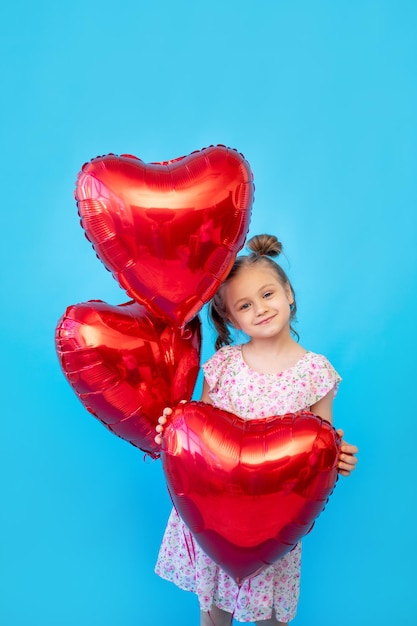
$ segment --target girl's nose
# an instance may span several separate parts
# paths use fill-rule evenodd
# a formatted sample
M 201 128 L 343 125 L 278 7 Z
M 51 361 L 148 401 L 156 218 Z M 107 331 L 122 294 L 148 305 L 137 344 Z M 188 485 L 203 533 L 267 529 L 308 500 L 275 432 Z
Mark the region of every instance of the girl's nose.
M 256 304 L 256 308 L 255 311 L 257 316 L 264 314 L 267 310 L 268 309 L 267 304 L 265 301 L 261 300 Z

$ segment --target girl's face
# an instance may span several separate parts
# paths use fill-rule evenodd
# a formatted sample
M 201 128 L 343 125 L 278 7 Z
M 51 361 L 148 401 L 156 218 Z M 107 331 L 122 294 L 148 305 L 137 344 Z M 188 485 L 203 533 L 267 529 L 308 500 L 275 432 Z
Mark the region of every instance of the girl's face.
M 293 301 L 290 285 L 281 285 L 279 277 L 274 269 L 259 263 L 254 265 L 245 266 L 224 286 L 224 299 L 229 318 L 234 327 L 244 332 L 252 338 L 271 338 L 283 332 L 289 332 L 290 322 L 290 305 Z

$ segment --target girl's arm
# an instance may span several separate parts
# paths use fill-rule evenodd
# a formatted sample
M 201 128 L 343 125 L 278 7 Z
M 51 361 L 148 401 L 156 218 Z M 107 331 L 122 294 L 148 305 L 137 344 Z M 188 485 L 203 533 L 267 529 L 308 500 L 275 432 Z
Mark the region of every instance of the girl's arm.
M 310 407 L 311 412 L 332 424 L 332 408 L 334 396 L 334 391 L 333 388 L 330 392 L 313 405 Z
M 201 397 L 201 401 L 206 403 L 208 404 L 212 404 L 212 402 L 209 396 L 209 387 L 207 382 L 205 378 L 204 377 L 203 386 Z
M 355 455 L 359 452 L 356 446 L 350 444 L 343 440 L 344 431 L 340 429 L 336 431 L 342 439 L 338 466 L 340 475 L 349 476 L 351 472 L 356 468 L 357 458 Z M 334 395 L 334 390 L 332 389 L 329 393 L 316 403 L 310 407 L 311 412 L 332 424 L 332 407 Z

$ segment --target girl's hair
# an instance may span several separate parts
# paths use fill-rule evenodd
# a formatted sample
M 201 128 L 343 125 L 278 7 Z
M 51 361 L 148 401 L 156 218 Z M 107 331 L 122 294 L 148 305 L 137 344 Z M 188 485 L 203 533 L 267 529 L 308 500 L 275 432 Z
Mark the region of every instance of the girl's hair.
M 293 298 L 293 302 L 290 306 L 291 310 L 290 315 L 290 323 L 294 321 L 297 309 L 294 290 L 285 272 L 278 263 L 272 259 L 279 256 L 282 251 L 283 247 L 276 237 L 272 235 L 262 234 L 255 236 L 248 240 L 246 246 L 251 252 L 247 255 L 238 256 L 235 261 L 228 275 L 209 304 L 209 313 L 218 336 L 215 342 L 215 349 L 217 350 L 225 345 L 229 345 L 233 342 L 230 330 L 231 324 L 229 320 L 223 296 L 224 288 L 228 283 L 242 268 L 259 263 L 266 265 L 275 271 L 282 286 L 289 285 Z M 290 326 L 290 331 L 299 339 L 298 333 Z

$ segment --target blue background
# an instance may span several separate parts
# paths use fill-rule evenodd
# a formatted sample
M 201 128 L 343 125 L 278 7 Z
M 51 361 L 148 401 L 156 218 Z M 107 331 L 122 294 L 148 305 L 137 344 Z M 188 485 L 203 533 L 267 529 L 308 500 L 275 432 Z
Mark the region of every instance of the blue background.
M 415 441 L 417 190 L 417 7 L 413 1 L 212 0 L 205 2 L 75 0 L 26 2 L 18 0 L 0 9 L 2 154 L 1 331 L 2 370 L 0 623 L 9 626 L 127 626 L 168 623 L 194 626 L 199 622 L 196 598 L 159 579 L 152 571 L 170 507 L 160 463 L 145 463 L 140 452 L 112 435 L 82 407 L 60 370 L 54 347 L 54 326 L 68 305 L 96 298 L 116 305 L 129 299 L 95 256 L 80 227 L 73 195 L 76 175 L 84 162 L 107 152 L 134 154 L 145 161 L 165 161 L 218 142 L 239 149 L 251 163 L 257 191 L 249 234 L 272 231 L 283 240 L 287 256 L 282 260 L 298 294 L 298 327 L 304 347 L 326 354 L 344 378 L 335 406 L 335 422 L 360 449 L 360 466 L 352 478 L 340 480 L 328 506 L 304 544 L 302 595 L 295 625 L 353 623 L 359 626 L 390 622 L 410 626 L 417 622 L 417 595 L 415 591 L 416 524 Z M 205 326 L 203 359 L 212 353 L 212 336 Z

